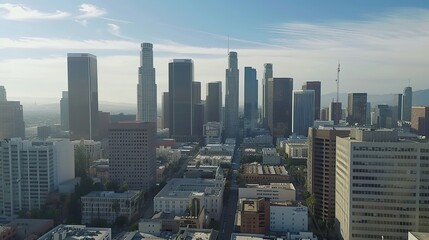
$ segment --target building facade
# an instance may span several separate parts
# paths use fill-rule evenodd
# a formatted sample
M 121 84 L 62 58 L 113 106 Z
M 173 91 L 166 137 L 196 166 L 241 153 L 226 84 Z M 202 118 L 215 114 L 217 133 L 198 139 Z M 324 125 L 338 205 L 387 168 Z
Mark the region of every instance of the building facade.
M 310 194 L 314 194 L 316 201 L 314 207 L 314 213 L 315 217 L 333 226 L 335 219 L 335 187 L 336 137 L 344 137 L 348 136 L 350 132 L 350 128 L 332 127 L 309 128 L 308 145 L 307 174 L 307 190 Z
M 174 138 L 179 141 L 189 139 L 192 137 L 193 133 L 193 98 L 192 93 L 194 74 L 193 61 L 190 59 L 174 59 L 169 64 L 169 133 L 171 138 Z
M 273 201 L 295 201 L 296 197 L 296 191 L 294 185 L 291 183 L 271 183 L 268 185 L 250 184 L 246 184 L 245 187 L 239 187 L 238 192 L 239 199 L 244 198 L 267 198 Z
M 63 183 L 74 178 L 74 156 L 72 144 L 68 141 L 53 142 L 39 141 L 40 142 L 24 140 L 17 138 L 11 139 L 0 142 L 0 180 L 2 184 L 0 188 L 0 206 L 1 212 L 0 217 L 1 221 L 15 219 L 22 210 L 40 209 L 44 206 L 49 194 L 58 188 L 59 184 Z
M 343 138 L 337 137 L 336 148 L 336 182 L 335 211 L 337 236 L 341 239 L 351 239 L 355 240 L 366 239 L 407 239 L 408 231 L 427 231 L 429 227 L 429 174 L 429 142 L 418 140 L 403 140 L 398 138 L 398 133 L 393 130 L 376 130 L 352 129 L 349 137 Z
M 62 93 L 62 97 L 60 101 L 60 114 L 61 126 L 62 130 L 66 131 L 69 130 L 69 102 L 68 93 L 67 91 L 63 91 Z
M 249 67 L 245 67 L 244 72 L 244 112 L 245 124 L 245 128 L 256 128 L 258 119 L 258 83 L 256 69 Z
M 67 56 L 68 87 L 69 107 L 69 120 L 70 140 L 90 139 L 89 140 L 98 138 L 99 121 L 98 120 L 98 87 L 97 64 L 96 56 L 86 53 L 69 53 Z
M 411 121 L 412 102 L 412 93 L 413 95 L 412 88 L 410 87 L 405 87 L 403 92 L 402 109 L 402 121 Z
M 349 93 L 348 96 L 347 117 L 347 123 L 351 126 L 357 125 L 358 126 L 362 126 L 366 125 L 367 119 L 367 93 Z
M 411 130 L 415 133 L 419 135 L 425 136 L 427 139 L 429 136 L 429 107 L 425 106 L 413 106 L 412 108 L 411 123 Z
M 156 123 L 144 122 L 122 122 L 112 124 L 109 130 L 109 171 L 111 171 L 109 174 L 111 180 L 119 184 L 126 182 L 130 190 L 141 190 L 146 191 L 155 185 L 156 167 L 156 144 L 155 140 L 156 134 Z
M 140 62 L 140 66 L 138 70 L 138 74 L 137 97 L 137 120 L 145 122 L 157 122 L 157 87 L 155 79 L 155 69 L 153 66 L 153 44 L 149 43 L 141 43 Z
M 238 63 L 237 52 L 229 52 L 228 59 L 228 69 L 226 69 L 226 82 L 225 105 L 225 134 L 227 138 L 237 138 L 239 124 L 238 120 L 239 116 L 239 76 Z
M 222 83 L 223 82 L 220 81 L 216 82 L 211 82 L 207 83 L 206 105 L 206 122 L 219 122 L 221 123 L 223 118 L 222 115 Z
M 263 88 L 262 95 L 263 93 L 262 99 L 263 103 L 262 104 L 262 122 L 264 127 L 268 127 L 268 121 L 269 97 L 268 93 L 269 89 L 268 84 L 269 79 L 273 78 L 273 64 L 269 63 L 265 63 L 264 66 L 263 84 Z
M 268 80 L 268 105 L 267 109 L 268 115 L 267 117 L 268 121 L 268 127 L 271 131 L 271 135 L 276 138 L 279 137 L 288 137 L 292 132 L 292 100 L 293 82 L 293 78 L 272 78 Z
M 222 139 L 222 126 L 220 122 L 207 122 L 204 126 L 204 130 L 205 144 L 220 144 Z
M 19 101 L 0 101 L 0 140 L 12 138 L 17 137 L 21 138 L 25 138 L 25 125 L 23 115 L 23 108 Z
M 137 217 L 139 213 L 139 209 L 140 201 L 143 201 L 143 196 L 141 191 L 126 191 L 122 193 L 109 192 L 105 191 L 93 191 L 84 196 L 81 197 L 82 210 L 82 217 L 81 224 L 91 224 L 94 220 L 101 219 L 106 220 L 109 225 L 115 223 L 116 219 L 121 216 L 125 217 L 130 221 L 133 217 Z
M 314 90 L 315 94 L 314 103 L 315 108 L 314 109 L 314 120 L 320 120 L 321 108 L 321 82 L 319 81 L 308 81 L 302 86 L 302 90 Z
M 169 108 L 169 92 L 163 92 L 162 97 L 162 129 L 169 128 L 169 113 L 170 115 Z
M 293 93 L 293 133 L 297 135 L 308 136 L 308 128 L 313 126 L 314 121 L 315 97 L 315 90 L 294 90 Z

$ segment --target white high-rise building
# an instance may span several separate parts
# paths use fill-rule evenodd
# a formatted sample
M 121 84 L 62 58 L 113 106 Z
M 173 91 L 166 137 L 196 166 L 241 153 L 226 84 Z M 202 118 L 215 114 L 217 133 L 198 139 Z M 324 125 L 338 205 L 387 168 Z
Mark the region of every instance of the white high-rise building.
M 141 51 L 139 73 L 139 78 L 137 88 L 138 101 L 137 104 L 137 120 L 145 122 L 157 122 L 157 88 L 155 80 L 155 69 L 153 66 L 153 44 L 149 43 L 141 43 Z
M 225 106 L 225 134 L 227 138 L 235 138 L 238 133 L 239 101 L 239 74 L 238 65 L 237 52 L 229 52 L 228 60 L 228 69 L 226 69 L 226 83 Z
M 397 132 L 390 130 L 372 130 L 352 129 L 349 137 L 343 138 L 337 136 L 336 143 L 335 214 L 338 239 L 350 240 L 387 239 L 407 239 L 408 231 L 429 231 L 429 142 L 420 140 L 413 141 L 399 139 Z
M 47 200 L 48 194 L 57 189 L 60 184 L 65 182 L 74 178 L 74 155 L 73 146 L 69 141 L 49 142 L 34 142 L 17 138 L 0 142 L 0 181 L 2 184 L 0 186 L 0 220 L 9 220 L 18 217 L 19 212 L 22 210 L 41 209 Z

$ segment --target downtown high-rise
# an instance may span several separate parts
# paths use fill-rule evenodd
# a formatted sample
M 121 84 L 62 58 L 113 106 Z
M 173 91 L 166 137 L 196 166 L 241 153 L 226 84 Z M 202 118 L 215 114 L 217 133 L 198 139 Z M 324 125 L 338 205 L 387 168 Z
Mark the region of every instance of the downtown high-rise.
M 412 102 L 412 88 L 410 87 L 405 87 L 403 92 L 402 111 L 402 121 L 411 121 Z
M 87 139 L 89 140 L 98 138 L 99 129 L 98 110 L 98 87 L 97 64 L 97 59 L 94 55 L 86 53 L 69 53 L 67 56 L 68 88 L 69 106 L 69 121 L 70 139 L 73 140 Z
M 62 97 L 60 101 L 60 112 L 61 128 L 66 131 L 69 130 L 69 99 L 67 90 L 62 92 Z
M 294 90 L 293 93 L 293 133 L 297 135 L 307 136 L 309 127 L 313 126 L 314 121 L 315 97 L 315 90 Z
M 222 122 L 222 82 L 218 81 L 216 82 L 211 82 L 207 83 L 206 105 L 206 122 Z
M 23 107 L 19 101 L 7 101 L 6 90 L 3 86 L 0 86 L 0 140 L 12 138 L 16 137 L 25 138 L 25 126 L 23 114 Z
M 314 112 L 314 120 L 318 120 L 320 119 L 321 103 L 321 82 L 319 81 L 308 81 L 302 86 L 302 90 L 314 90 L 315 95 L 314 100 L 314 107 L 315 105 Z
M 348 97 L 347 116 L 347 122 L 350 126 L 355 125 L 362 126 L 366 125 L 367 121 L 367 93 L 349 93 Z
M 155 69 L 153 66 L 153 45 L 150 43 L 141 43 L 140 66 L 138 70 L 138 74 L 137 97 L 137 120 L 145 122 L 157 122 L 157 86 L 155 80 Z
M 193 116 L 194 112 L 193 109 L 194 105 L 193 90 L 194 68 L 193 61 L 190 59 L 173 59 L 169 64 L 169 134 L 171 138 L 174 138 L 179 141 L 189 141 L 193 135 Z
M 268 82 L 268 103 L 267 107 L 268 117 L 267 121 L 268 127 L 273 137 L 278 138 L 288 137 L 292 132 L 292 100 L 293 82 L 293 78 L 271 78 Z
M 257 124 L 258 116 L 258 83 L 256 69 L 249 67 L 245 67 L 244 72 L 244 112 L 245 124 L 245 128 L 256 128 Z
M 228 138 L 236 138 L 238 134 L 238 130 L 239 124 L 238 122 L 239 118 L 239 76 L 238 63 L 237 52 L 229 52 L 228 61 L 228 69 L 226 69 L 226 83 L 225 106 L 225 136 Z
M 273 64 L 269 63 L 265 63 L 264 66 L 264 76 L 262 81 L 263 87 L 262 95 L 263 93 L 262 99 L 263 103 L 262 104 L 262 124 L 264 127 L 268 127 L 268 115 L 269 101 L 268 90 L 269 92 L 268 83 L 269 79 L 273 78 Z

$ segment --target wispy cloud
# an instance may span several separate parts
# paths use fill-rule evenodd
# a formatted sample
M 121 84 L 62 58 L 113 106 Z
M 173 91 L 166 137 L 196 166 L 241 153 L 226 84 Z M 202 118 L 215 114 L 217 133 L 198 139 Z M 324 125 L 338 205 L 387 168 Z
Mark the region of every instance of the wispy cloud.
M 107 23 L 107 31 L 111 34 L 117 37 L 128 40 L 132 40 L 134 39 L 125 36 L 121 34 L 121 30 L 120 26 L 116 25 L 118 24 L 109 23 L 108 25 Z
M 8 20 L 31 20 L 42 19 L 46 20 L 61 19 L 69 17 L 70 15 L 69 13 L 57 10 L 54 12 L 43 12 L 39 10 L 33 9 L 22 4 L 3 3 L 5 4 L 0 4 L 0 18 Z
M 85 27 L 86 27 L 88 23 L 87 19 L 75 19 L 75 23 L 76 22 L 80 24 Z
M 79 10 L 81 13 L 81 15 L 78 15 L 76 18 L 80 19 L 95 18 L 103 16 L 107 14 L 107 11 L 103 8 L 101 8 L 92 4 L 84 3 L 85 4 L 81 4 Z

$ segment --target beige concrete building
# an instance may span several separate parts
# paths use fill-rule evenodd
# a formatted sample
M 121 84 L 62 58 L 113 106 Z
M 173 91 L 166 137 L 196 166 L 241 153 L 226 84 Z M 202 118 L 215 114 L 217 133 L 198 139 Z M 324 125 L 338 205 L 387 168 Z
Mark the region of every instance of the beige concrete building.
M 316 200 L 314 208 L 314 213 L 317 218 L 328 223 L 333 224 L 335 219 L 335 174 L 336 140 L 337 136 L 345 137 L 349 135 L 350 129 L 348 128 L 334 127 L 319 127 L 317 128 L 309 128 L 308 141 L 308 153 L 309 153 L 307 161 L 307 191 L 315 196 Z
M 352 129 L 349 137 L 343 138 L 337 137 L 336 144 L 336 187 L 335 206 L 336 228 L 339 239 L 349 240 L 386 239 L 407 239 L 408 231 L 429 231 L 429 142 L 417 140 L 399 140 L 397 132 L 390 130 L 372 130 Z
M 245 188 L 239 188 L 239 199 L 244 198 L 268 198 L 272 201 L 295 201 L 296 197 L 296 193 L 294 185 L 291 183 L 271 183 L 268 185 L 250 184 L 246 184 Z

